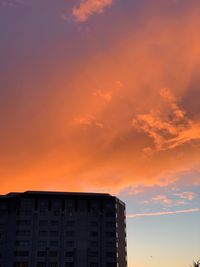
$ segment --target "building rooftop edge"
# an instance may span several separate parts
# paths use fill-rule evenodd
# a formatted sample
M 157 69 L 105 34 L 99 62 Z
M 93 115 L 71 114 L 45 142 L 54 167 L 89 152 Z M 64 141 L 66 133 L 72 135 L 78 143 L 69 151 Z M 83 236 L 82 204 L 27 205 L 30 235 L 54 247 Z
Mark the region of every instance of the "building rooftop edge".
M 122 201 L 118 196 L 114 196 L 108 193 L 80 192 L 75 192 L 55 191 L 37 191 L 27 190 L 29 191 L 19 192 L 10 192 L 6 194 L 2 195 L 1 193 L 0 198 L 0 200 L 5 201 L 10 199 L 11 200 L 17 198 L 27 197 L 28 198 L 35 197 L 42 198 L 47 197 L 54 198 L 58 197 L 59 198 L 76 197 L 83 198 L 81 197 L 96 198 L 105 198 L 114 199 L 119 202 L 124 206 L 126 206 L 125 202 Z
M 56 196 L 83 196 L 100 197 L 114 197 L 108 193 L 101 193 L 83 192 L 74 192 L 56 191 L 31 191 L 27 190 L 29 191 L 19 192 L 10 192 L 4 195 L 0 195 L 0 198 L 4 197 L 9 198 L 20 196 L 31 196 L 35 195 Z

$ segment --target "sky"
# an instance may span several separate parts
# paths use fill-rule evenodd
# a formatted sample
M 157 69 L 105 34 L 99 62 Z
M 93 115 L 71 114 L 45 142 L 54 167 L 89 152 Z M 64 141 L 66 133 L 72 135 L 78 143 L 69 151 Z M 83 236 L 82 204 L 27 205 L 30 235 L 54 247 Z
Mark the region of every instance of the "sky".
M 127 203 L 128 254 L 129 267 L 167 267 L 171 266 L 186 267 L 200 258 L 200 88 L 200 0 L 33 0 L 0 0 L 0 195 L 11 191 L 42 190 L 108 192 L 117 196 Z

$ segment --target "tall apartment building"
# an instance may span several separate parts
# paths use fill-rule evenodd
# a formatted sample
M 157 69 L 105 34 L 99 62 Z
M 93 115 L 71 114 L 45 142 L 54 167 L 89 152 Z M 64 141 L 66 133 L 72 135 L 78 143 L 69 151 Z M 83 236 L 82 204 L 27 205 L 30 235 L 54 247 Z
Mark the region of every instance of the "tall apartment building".
M 28 191 L 23 193 L 11 193 L 0 196 L 0 267 L 127 267 L 126 238 L 125 204 L 117 198 L 108 194 L 50 192 Z

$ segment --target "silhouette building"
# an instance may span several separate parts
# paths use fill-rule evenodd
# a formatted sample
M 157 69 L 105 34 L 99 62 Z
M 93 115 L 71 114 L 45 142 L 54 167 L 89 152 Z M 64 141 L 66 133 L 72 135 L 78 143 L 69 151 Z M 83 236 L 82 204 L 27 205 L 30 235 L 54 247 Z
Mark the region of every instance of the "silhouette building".
M 117 198 L 108 194 L 83 193 L 47 192 L 33 191 L 29 191 L 22 193 L 11 193 L 0 196 L 0 267 L 127 267 L 126 239 L 126 227 L 125 204 Z

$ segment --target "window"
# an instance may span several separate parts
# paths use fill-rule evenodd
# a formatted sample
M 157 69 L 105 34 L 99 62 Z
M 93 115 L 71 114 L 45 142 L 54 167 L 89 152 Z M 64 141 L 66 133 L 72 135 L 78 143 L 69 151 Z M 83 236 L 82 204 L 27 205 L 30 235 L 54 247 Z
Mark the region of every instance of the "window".
M 41 216 L 42 215 L 46 215 L 46 211 L 48 210 L 44 209 L 41 209 L 39 211 Z
M 55 226 L 59 225 L 59 221 L 57 220 L 52 220 L 51 222 L 51 226 Z
M 98 215 L 98 214 L 100 210 L 100 203 L 98 202 L 92 202 L 91 204 L 91 208 L 90 206 L 92 214 L 94 215 Z
M 67 256 L 65 257 L 73 257 L 74 256 L 74 252 L 72 251 L 67 251 L 65 255 Z
M 91 242 L 91 247 L 98 247 L 98 242 L 94 241 Z
M 109 241 L 111 242 L 107 242 L 106 245 L 108 247 L 114 247 L 114 249 L 117 245 L 116 242 Z
M 38 262 L 36 266 L 39 267 L 46 267 L 46 263 L 44 262 Z
M 116 224 L 113 222 L 106 222 L 106 227 L 116 227 Z
M 55 216 L 59 216 L 60 214 L 60 210 L 54 210 L 53 213 Z
M 114 232 L 106 232 L 106 236 L 109 237 L 116 237 L 116 233 Z
M 94 231 L 92 232 L 91 233 L 92 238 L 93 237 L 97 237 L 98 236 L 98 232 Z
M 19 236 L 29 236 L 30 235 L 30 231 L 26 230 L 18 230 L 17 232 L 16 230 L 16 235 Z
M 58 236 L 59 232 L 57 231 L 50 231 L 50 235 L 53 236 Z
M 21 208 L 23 209 L 27 208 L 25 209 L 31 209 L 33 204 L 33 201 L 31 199 L 27 199 L 23 198 L 25 199 L 21 199 L 20 204 Z
M 66 262 L 65 265 L 65 267 L 74 267 L 74 263 L 72 262 Z
M 39 231 L 39 236 L 47 236 L 47 231 Z
M 110 212 L 106 212 L 105 216 L 108 217 L 115 217 L 115 212 L 109 211 Z
M 17 213 L 19 215 L 26 216 L 31 215 L 32 211 L 31 209 L 26 209 L 22 210 L 18 210 Z
M 48 265 L 48 267 L 57 267 L 57 265 L 58 267 L 57 262 L 49 262 Z
M 29 251 L 15 251 L 14 254 L 14 256 L 29 256 Z
M 107 252 L 106 255 L 108 257 L 116 257 L 116 253 L 114 252 Z
M 49 251 L 49 256 L 52 257 L 57 257 L 58 256 L 58 252 L 56 251 Z
M 75 222 L 73 221 L 67 221 L 67 226 L 74 226 Z
M 90 257 L 98 257 L 98 252 L 96 251 L 92 251 L 88 254 L 90 254 Z
M 42 257 L 46 256 L 46 251 L 38 251 L 37 254 L 37 256 Z
M 16 223 L 18 226 L 26 226 L 31 224 L 31 221 L 29 220 L 17 220 Z
M 52 209 L 57 210 L 61 210 L 62 206 L 62 204 L 60 200 L 56 200 L 52 201 Z
M 41 214 L 45 213 L 45 211 L 47 211 L 49 203 L 48 204 L 48 200 L 40 200 L 39 203 L 39 210 Z
M 96 221 L 91 221 L 91 226 L 98 226 L 98 222 Z
M 58 241 L 50 241 L 50 246 L 56 247 L 60 244 L 59 243 Z
M 72 236 L 70 237 L 74 236 L 74 231 L 66 231 L 66 236 Z
M 0 207 L 0 215 L 5 215 L 7 211 L 7 206 L 5 204 L 1 204 Z
M 39 240 L 38 242 L 38 246 L 46 246 L 47 244 L 47 242 L 43 240 Z
M 68 212 L 71 217 L 74 210 L 72 206 L 67 206 L 67 212 Z
M 23 240 L 17 240 L 15 243 L 16 246 L 29 246 L 29 241 Z
M 100 211 L 99 207 L 95 206 L 90 208 L 92 209 L 91 210 L 93 214 L 98 214 L 99 210 Z
M 74 245 L 74 242 L 72 241 L 67 241 L 66 244 L 66 246 L 71 247 L 75 246 Z
M 14 262 L 13 266 L 16 267 L 28 267 L 28 262 Z
M 47 226 L 48 225 L 48 221 L 46 220 L 40 220 L 39 222 L 39 226 Z

